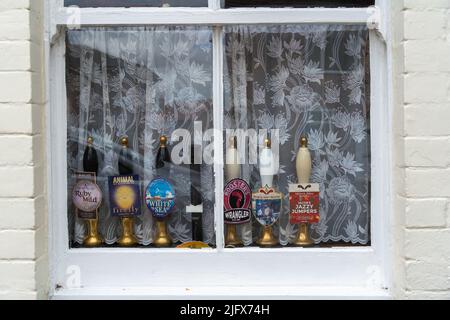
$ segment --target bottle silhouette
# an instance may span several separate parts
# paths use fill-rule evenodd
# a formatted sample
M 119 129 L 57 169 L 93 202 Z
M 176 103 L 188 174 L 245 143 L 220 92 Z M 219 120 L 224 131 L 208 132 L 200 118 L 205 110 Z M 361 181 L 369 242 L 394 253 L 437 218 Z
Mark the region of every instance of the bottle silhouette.
M 87 144 L 87 145 L 84 152 L 83 159 L 83 170 L 86 172 L 92 172 L 96 174 L 97 176 L 98 172 L 98 169 L 99 165 L 97 152 L 93 146 L 94 139 L 92 137 L 88 137 Z
M 171 160 L 170 151 L 167 145 L 167 137 L 163 135 L 163 136 L 160 137 L 160 145 L 157 154 L 155 167 L 156 169 L 156 174 L 162 177 L 167 178 L 169 177 Z
M 202 196 L 200 192 L 201 188 L 201 169 L 200 164 L 195 163 L 195 152 L 201 152 L 201 146 L 193 144 L 191 146 L 191 156 L 190 173 L 191 187 L 190 189 L 191 205 L 196 206 L 200 206 L 202 203 Z M 192 241 L 203 241 L 202 212 L 191 212 L 192 224 Z
M 124 137 L 120 139 L 120 143 L 122 147 L 119 154 L 119 160 L 118 164 L 119 170 L 120 175 L 129 175 L 133 174 L 133 161 L 131 153 L 128 147 L 128 138 Z
M 193 144 L 191 146 L 191 162 L 190 167 L 191 193 L 191 204 L 195 206 L 202 204 L 202 197 L 200 192 L 201 188 L 201 175 L 200 171 L 201 169 L 200 164 L 196 164 L 194 154 L 195 156 L 195 152 L 200 152 L 200 146 Z

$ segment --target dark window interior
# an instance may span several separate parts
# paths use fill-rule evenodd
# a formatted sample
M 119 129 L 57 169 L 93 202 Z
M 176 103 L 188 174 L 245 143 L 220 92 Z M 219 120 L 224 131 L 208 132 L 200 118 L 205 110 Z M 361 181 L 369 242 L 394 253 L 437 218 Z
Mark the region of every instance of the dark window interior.
M 298 8 L 307 7 L 367 7 L 375 4 L 375 0 L 308 0 L 244 0 L 225 0 L 225 8 L 244 7 L 300 7 Z

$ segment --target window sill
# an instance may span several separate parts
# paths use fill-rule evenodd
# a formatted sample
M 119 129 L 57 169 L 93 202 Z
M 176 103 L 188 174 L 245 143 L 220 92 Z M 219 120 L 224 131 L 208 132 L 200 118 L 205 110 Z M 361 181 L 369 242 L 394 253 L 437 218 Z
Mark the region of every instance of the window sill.
M 118 299 L 143 300 L 201 300 L 206 299 L 211 300 L 236 299 L 249 300 L 253 299 L 264 300 L 310 300 L 314 299 L 325 300 L 390 300 L 392 298 L 388 290 L 366 287 L 147 287 L 149 288 L 142 287 L 138 288 L 96 288 L 62 289 L 57 291 L 49 298 L 56 300 L 73 300 L 96 299 L 100 300 L 107 299 L 114 300 Z

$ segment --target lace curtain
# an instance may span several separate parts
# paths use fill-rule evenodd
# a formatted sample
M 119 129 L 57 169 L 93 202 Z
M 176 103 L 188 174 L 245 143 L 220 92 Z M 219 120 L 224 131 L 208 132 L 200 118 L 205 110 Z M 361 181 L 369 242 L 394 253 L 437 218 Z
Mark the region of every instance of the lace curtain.
M 212 127 L 213 120 L 212 105 L 212 30 L 206 27 L 146 27 L 85 28 L 67 32 L 68 142 L 67 150 L 69 191 L 68 203 L 69 213 L 69 227 L 72 244 L 81 244 L 85 233 L 85 224 L 75 216 L 70 194 L 75 181 L 72 173 L 82 170 L 82 158 L 88 135 L 94 137 L 94 145 L 100 157 L 98 183 L 103 190 L 104 200 L 99 215 L 99 229 L 107 244 L 114 244 L 122 233 L 119 219 L 110 216 L 107 177 L 118 174 L 118 154 L 120 137 L 127 136 L 135 159 L 135 173 L 141 176 L 143 190 L 154 176 L 154 165 L 160 134 L 170 136 L 176 128 L 188 129 L 192 134 L 194 121 L 201 121 L 205 130 Z M 174 242 L 183 242 L 191 240 L 191 221 L 184 208 L 190 204 L 190 182 L 189 167 L 182 165 L 171 168 L 170 178 L 174 182 L 177 193 L 177 209 L 169 217 L 168 230 Z M 201 181 L 204 200 L 203 229 L 205 242 L 215 245 L 214 224 L 214 192 L 213 167 L 208 165 L 201 165 Z M 141 245 L 151 245 L 155 227 L 152 216 L 143 203 L 142 215 L 135 220 L 135 233 Z
M 224 110 L 225 128 L 280 129 L 280 169 L 275 185 L 285 196 L 282 215 L 274 230 L 283 246 L 295 239 L 298 227 L 289 224 L 288 183 L 296 183 L 295 158 L 301 135 L 307 135 L 313 159 L 312 181 L 321 184 L 321 223 L 311 226 L 312 237 L 316 243 L 342 241 L 367 245 L 370 240 L 370 102 L 368 30 L 365 26 L 304 24 L 279 26 L 225 26 L 225 99 Z M 110 216 L 107 177 L 118 173 L 119 138 L 127 136 L 135 158 L 135 172 L 141 176 L 143 190 L 154 176 L 154 163 L 160 134 L 170 135 L 176 128 L 186 128 L 192 133 L 194 121 L 201 121 L 204 129 L 213 128 L 212 93 L 212 30 L 207 27 L 91 27 L 67 32 L 68 147 L 67 151 L 69 192 L 75 183 L 73 172 L 82 170 L 82 157 L 88 136 L 93 136 L 100 159 L 98 182 L 105 196 L 99 215 L 100 232 L 109 245 L 114 244 L 122 233 L 119 219 Z M 170 176 L 177 191 L 177 210 L 169 217 L 169 232 L 174 242 L 191 240 L 191 223 L 184 207 L 190 203 L 190 185 L 189 166 L 173 166 Z M 201 168 L 201 191 L 204 197 L 203 231 L 206 242 L 214 245 L 214 176 L 212 166 L 203 164 Z M 151 245 L 155 227 L 152 216 L 143 203 L 142 216 L 136 219 L 135 232 L 141 245 Z M 76 217 L 70 195 L 67 200 L 71 244 L 82 244 L 86 225 Z M 260 226 L 255 222 L 238 227 L 245 245 L 251 245 L 259 235 Z M 254 189 L 260 184 L 257 165 L 245 165 L 242 171 L 244 177 Z
M 368 244 L 370 237 L 370 138 L 369 46 L 367 26 L 335 25 L 306 25 L 265 26 L 230 26 L 225 28 L 226 59 L 225 64 L 225 112 L 224 127 L 230 129 L 279 129 L 280 139 L 280 167 L 276 187 L 284 194 L 283 211 L 277 225 L 273 228 L 282 245 L 287 245 L 294 240 L 298 230 L 297 226 L 289 224 L 288 183 L 296 183 L 295 158 L 301 135 L 307 136 L 313 160 L 312 182 L 320 183 L 321 223 L 311 226 L 311 236 L 316 243 L 335 241 L 343 241 L 355 244 Z M 255 221 L 239 227 L 240 235 L 246 246 L 255 243 L 261 228 Z M 261 184 L 257 165 L 243 165 L 243 177 L 253 188 Z

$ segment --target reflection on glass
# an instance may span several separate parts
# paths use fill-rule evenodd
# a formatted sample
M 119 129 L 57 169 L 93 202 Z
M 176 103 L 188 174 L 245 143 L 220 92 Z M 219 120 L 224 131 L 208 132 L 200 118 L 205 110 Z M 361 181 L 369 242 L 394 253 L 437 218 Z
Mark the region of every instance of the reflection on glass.
M 160 136 L 166 135 L 171 146 L 179 142 L 170 139 L 175 129 L 185 129 L 192 135 L 195 120 L 206 130 L 213 126 L 212 95 L 212 31 L 207 27 L 90 27 L 67 31 L 67 49 L 68 137 L 67 148 L 68 170 L 68 193 L 71 194 L 75 182 L 74 173 L 83 169 L 83 154 L 88 136 L 93 138 L 94 146 L 98 153 L 99 163 L 97 182 L 103 192 L 104 200 L 99 210 L 99 231 L 106 245 L 116 245 L 122 232 L 119 217 L 112 217 L 110 213 L 110 197 L 107 177 L 119 175 L 119 159 L 122 138 L 127 137 L 129 151 L 124 161 L 129 161 L 135 175 L 139 175 L 141 194 L 156 176 L 155 165 Z M 186 215 L 186 206 L 191 205 L 190 175 L 189 164 L 173 165 L 166 178 L 170 178 L 176 191 L 176 207 L 168 218 L 168 231 L 175 245 L 192 240 L 190 215 Z M 203 197 L 203 240 L 210 245 L 215 246 L 214 220 L 214 182 L 212 165 L 200 164 L 201 177 L 200 190 Z M 155 222 L 142 197 L 141 206 L 142 214 L 134 218 L 134 233 L 140 245 L 151 246 L 155 232 Z M 70 240 L 72 246 L 80 246 L 83 242 L 85 224 L 75 216 L 71 196 L 68 200 Z

